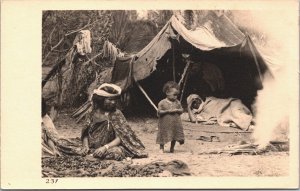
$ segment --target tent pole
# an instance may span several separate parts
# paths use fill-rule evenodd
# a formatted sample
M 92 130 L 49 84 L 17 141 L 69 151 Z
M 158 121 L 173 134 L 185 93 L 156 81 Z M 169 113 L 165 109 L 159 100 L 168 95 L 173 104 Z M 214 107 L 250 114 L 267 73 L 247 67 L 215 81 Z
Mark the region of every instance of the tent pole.
M 183 81 L 186 75 L 188 69 L 190 65 L 190 61 L 187 61 L 187 63 L 185 67 L 180 80 L 178 84 L 180 87 L 181 85 L 181 84 Z
M 180 98 L 180 102 L 182 102 L 183 97 L 186 85 L 187 80 L 189 76 L 189 72 L 191 67 L 188 67 L 186 72 L 186 76 L 185 77 L 183 86 L 182 91 Z
M 138 87 L 147 99 L 157 112 L 158 110 L 158 109 L 155 104 L 154 104 L 150 98 L 141 86 L 137 81 L 135 81 Z
M 173 70 L 173 81 L 176 82 L 175 67 L 175 55 L 174 46 L 172 42 L 172 64 L 173 68 L 172 66 Z

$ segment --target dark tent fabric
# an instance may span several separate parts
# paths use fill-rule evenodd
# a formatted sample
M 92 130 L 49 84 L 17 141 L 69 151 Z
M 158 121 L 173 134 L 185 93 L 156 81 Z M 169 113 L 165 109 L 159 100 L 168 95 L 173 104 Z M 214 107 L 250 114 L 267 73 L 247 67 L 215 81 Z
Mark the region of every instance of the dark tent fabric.
M 172 71 L 175 70 L 175 80 L 179 81 L 183 72 L 186 62 L 181 54 L 190 54 L 190 58 L 193 62 L 191 71 L 187 79 L 187 86 L 184 94 L 184 98 L 190 93 L 201 93 L 205 96 L 214 96 L 223 98 L 232 97 L 241 99 L 246 106 L 250 107 L 253 102 L 258 90 L 262 88 L 263 76 L 265 72 L 269 72 L 268 67 L 262 57 L 249 37 L 245 35 L 224 15 L 218 16 L 212 13 L 204 24 L 193 31 L 186 29 L 174 15 L 157 35 L 146 47 L 136 54 L 134 60 L 131 58 L 118 58 L 113 71 L 113 83 L 117 82 L 125 92 L 132 84 L 134 80 L 140 82 L 155 104 L 164 97 L 161 90 L 164 83 L 168 81 L 173 80 Z M 173 67 L 174 62 L 175 69 Z
M 172 41 L 169 39 L 178 39 L 181 47 L 185 46 L 180 44 L 192 45 L 183 49 L 184 52 L 188 53 L 196 49 L 204 51 L 209 51 L 217 48 L 234 46 L 242 43 L 245 37 L 238 29 L 233 27 L 230 25 L 220 25 L 219 28 L 223 26 L 222 31 L 215 31 L 207 26 L 202 26 L 193 31 L 187 29 L 173 16 L 170 20 L 154 39 L 142 50 L 136 54 L 138 58 L 134 64 L 133 73 L 135 80 L 141 80 L 149 76 L 155 69 L 158 61 L 172 46 Z M 210 26 L 215 26 L 213 22 L 220 23 L 225 21 L 216 16 L 214 20 L 209 20 Z M 230 31 L 230 35 L 222 35 L 223 31 Z
M 127 89 L 132 83 L 132 64 L 134 57 L 120 57 L 119 59 L 118 57 L 115 63 L 115 66 L 113 67 L 112 74 L 111 82 L 121 87 L 123 91 L 124 90 Z

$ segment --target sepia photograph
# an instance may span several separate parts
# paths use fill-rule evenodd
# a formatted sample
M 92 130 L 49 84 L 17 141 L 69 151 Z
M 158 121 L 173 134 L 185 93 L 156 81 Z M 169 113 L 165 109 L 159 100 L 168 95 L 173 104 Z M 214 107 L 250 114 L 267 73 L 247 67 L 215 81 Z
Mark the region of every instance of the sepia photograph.
M 96 10 L 56 11 L 49 10 L 43 11 L 42 22 L 42 121 L 42 177 L 159 177 L 184 176 L 288 176 L 289 158 L 289 117 L 284 108 L 284 103 L 272 98 L 282 96 L 273 83 L 278 75 L 284 72 L 275 56 L 279 45 L 272 38 L 270 31 L 264 31 L 255 21 L 266 11 L 203 10 Z M 278 109 L 270 119 L 268 110 Z
M 1 8 L 1 188 L 6 189 L 268 189 L 283 189 L 299 188 L 299 2 L 294 0 L 254 1 L 221 0 L 149 1 L 126 0 L 56 1 L 27 0 L 23 2 L 2 0 Z

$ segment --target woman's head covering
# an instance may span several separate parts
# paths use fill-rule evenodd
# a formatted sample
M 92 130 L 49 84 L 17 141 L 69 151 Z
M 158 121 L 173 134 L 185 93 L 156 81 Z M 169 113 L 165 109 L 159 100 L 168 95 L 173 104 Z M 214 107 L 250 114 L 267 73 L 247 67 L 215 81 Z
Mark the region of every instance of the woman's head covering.
M 116 97 L 121 95 L 121 91 L 122 91 L 120 87 L 114 84 L 105 83 L 101 85 L 100 84 L 99 88 L 95 89 L 94 88 L 93 95 L 95 94 L 99 96 L 106 97 Z

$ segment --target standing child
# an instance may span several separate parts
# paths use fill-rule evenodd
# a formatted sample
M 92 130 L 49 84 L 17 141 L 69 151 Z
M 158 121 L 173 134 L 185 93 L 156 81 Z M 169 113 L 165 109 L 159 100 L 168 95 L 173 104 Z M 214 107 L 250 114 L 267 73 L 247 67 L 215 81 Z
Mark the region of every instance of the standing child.
M 160 101 L 158 105 L 158 115 L 159 119 L 158 124 L 158 131 L 156 143 L 161 145 L 160 146 L 160 152 L 163 153 L 164 151 L 164 145 L 169 142 L 171 142 L 170 151 L 172 154 L 174 151 L 174 147 L 177 140 L 180 144 L 184 144 L 184 136 L 183 129 L 180 116 L 183 112 L 183 110 L 179 100 L 177 100 L 177 97 L 179 93 L 179 85 L 172 81 L 170 81 L 165 84 L 163 88 L 163 92 L 166 94 L 166 98 Z

